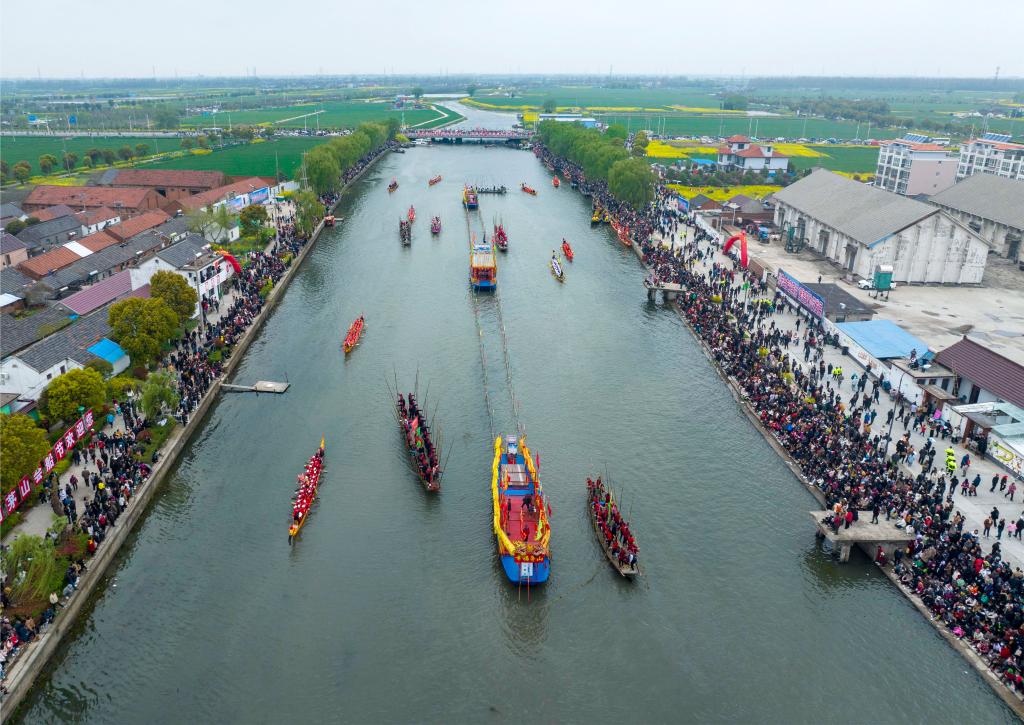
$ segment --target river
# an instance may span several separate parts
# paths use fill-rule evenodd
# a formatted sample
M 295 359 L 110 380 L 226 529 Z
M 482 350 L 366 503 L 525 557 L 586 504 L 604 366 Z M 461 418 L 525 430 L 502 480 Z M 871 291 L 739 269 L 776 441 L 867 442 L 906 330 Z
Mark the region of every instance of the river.
M 638 260 L 605 228 L 590 228 L 588 201 L 566 186 L 554 191 L 544 168 L 528 152 L 478 147 L 421 147 L 387 157 L 358 182 L 337 209 L 345 220 L 320 239 L 236 373 L 237 381 L 290 380 L 285 396 L 223 395 L 190 445 L 47 676 L 25 702 L 23 722 L 595 722 L 1003 722 L 1014 716 L 894 587 L 861 556 L 840 567 L 817 545 L 807 513 L 817 505 L 750 424 L 675 313 L 646 302 Z M 514 425 L 497 324 L 497 304 L 504 312 L 513 385 L 553 510 L 552 579 L 529 593 L 508 585 L 497 561 L 490 525 L 491 427 L 507 433 Z M 391 409 L 386 380 L 411 388 L 417 373 L 451 456 L 440 496 L 426 496 L 410 468 Z M 584 478 L 607 470 L 631 513 L 647 575 L 633 585 L 618 578 L 603 559 L 584 511 Z M 479 233 L 497 216 L 509 227 L 510 251 L 499 259 L 499 296 L 479 299 L 480 336 L 467 280 L 467 228 Z M 324 434 L 328 458 L 318 508 L 292 548 L 286 538 L 292 482 Z M 552 280 L 545 261 L 564 235 L 577 250 L 563 286 Z M 466 215 L 459 190 L 467 182 L 516 188 L 505 197 L 482 196 L 479 212 Z M 361 345 L 347 358 L 338 349 L 345 329 L 362 312 L 368 323 Z M 412 203 L 419 212 L 411 248 L 399 246 L 396 221 Z M 433 240 L 428 229 L 430 215 L 442 215 L 444 232 Z M 489 386 L 485 402 L 480 345 L 482 338 Z M 516 190 L 522 180 L 539 189 L 535 199 Z M 393 176 L 401 185 L 392 196 L 384 188 Z M 429 189 L 426 180 L 437 173 L 445 180 Z

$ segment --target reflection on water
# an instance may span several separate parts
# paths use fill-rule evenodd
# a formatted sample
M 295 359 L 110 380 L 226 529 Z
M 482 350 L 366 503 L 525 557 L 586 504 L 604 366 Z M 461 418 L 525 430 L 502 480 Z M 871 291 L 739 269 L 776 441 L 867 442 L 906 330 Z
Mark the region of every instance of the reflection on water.
M 340 205 L 346 219 L 319 241 L 238 371 L 239 380 L 272 379 L 286 372 L 292 385 L 286 396 L 226 396 L 218 402 L 112 571 L 117 583 L 99 595 L 76 637 L 55 659 L 52 673 L 27 701 L 24 722 L 140 723 L 145 722 L 477 722 L 486 718 L 597 722 L 997 722 L 1013 716 L 895 589 L 866 565 L 836 565 L 817 547 L 806 511 L 816 505 L 750 424 L 677 316 L 646 300 L 635 256 L 602 227 L 590 228 L 587 201 L 568 188 L 551 189 L 546 170 L 529 154 L 493 148 L 417 148 L 382 161 Z M 467 281 L 469 230 L 481 231 L 499 216 L 510 230 L 510 251 L 499 258 L 499 287 L 514 388 L 552 509 L 553 578 L 528 596 L 506 581 L 497 560 L 491 522 L 491 430 L 483 393 L 480 340 Z M 451 452 L 440 496 L 425 495 L 398 436 L 385 380 L 412 381 L 418 372 Z M 646 576 L 630 585 L 607 566 L 585 513 L 585 479 L 607 467 L 632 516 Z M 293 548 L 285 543 L 292 482 L 323 434 L 328 454 L 317 509 Z M 495 433 L 514 427 L 494 299 L 479 298 Z M 482 197 L 480 212 L 467 215 L 459 203 L 463 181 L 485 178 L 537 187 L 539 196 Z M 411 248 L 399 246 L 395 221 L 413 203 L 423 221 L 440 214 L 445 228 L 437 240 L 418 222 Z M 564 235 L 577 251 L 564 286 L 551 279 L 546 260 Z M 346 359 L 339 348 L 344 329 L 362 312 L 368 321 L 363 343 Z M 401 182 L 393 196 L 383 188 L 392 176 Z M 445 180 L 432 188 L 425 181 L 440 172 Z

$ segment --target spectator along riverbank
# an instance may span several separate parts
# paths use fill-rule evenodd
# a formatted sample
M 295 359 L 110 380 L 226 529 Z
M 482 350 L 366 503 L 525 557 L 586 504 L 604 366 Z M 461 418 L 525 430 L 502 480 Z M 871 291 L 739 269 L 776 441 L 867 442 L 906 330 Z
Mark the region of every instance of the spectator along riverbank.
M 1014 482 L 988 462 L 963 465 L 965 450 L 949 442 L 949 432 L 932 422 L 932 410 L 893 399 L 885 391 L 885 374 L 867 374 L 839 352 L 819 321 L 804 316 L 791 300 L 755 278 L 734 259 L 720 254 L 721 241 L 674 207 L 671 194 L 660 188 L 652 208 L 639 212 L 613 198 L 603 183 L 589 183 L 580 169 L 540 147 L 536 153 L 631 228 L 645 266 L 657 281 L 681 284 L 684 290 L 674 305 L 753 423 L 840 526 L 864 516 L 877 526 L 899 527 L 914 538 L 891 558 L 877 552 L 875 562 L 1020 717 L 1024 715 L 1024 567 L 1024 550 L 1017 541 L 1024 526 L 1024 504 L 1013 502 Z M 996 503 L 987 515 L 979 514 L 978 495 Z M 957 465 L 951 472 L 944 463 L 946 448 L 952 448 Z
M 307 239 L 296 234 L 294 219 L 284 215 L 275 219 L 278 235 L 263 251 L 249 253 L 242 261 L 242 271 L 233 278 L 232 288 L 216 307 L 207 307 L 204 322 L 175 342 L 158 367 L 174 375 L 180 400 L 176 409 L 146 421 L 131 398 L 114 402 L 109 416 L 98 420 L 95 432 L 84 436 L 71 455 L 72 465 L 64 474 L 46 482 L 47 497 L 50 486 L 56 486 L 67 523 L 63 536 L 85 536 L 85 552 L 68 566 L 60 590 L 49 594 L 49 605 L 40 615 L 10 614 L 5 594 L 4 615 L 0 623 L 0 666 L 2 670 L 2 717 L 4 722 L 13 714 L 99 584 L 105 572 L 192 435 L 196 432 L 224 382 L 228 379 L 324 228 L 322 221 Z M 351 165 L 342 175 L 340 191 L 319 197 L 327 213 L 332 212 L 345 190 L 396 144 L 389 142 Z M 49 505 L 34 507 L 8 536 L 5 545 L 22 535 L 50 535 L 52 515 Z M 174 426 L 162 447 L 145 458 L 155 427 Z M 18 574 L 5 571 L 4 590 L 10 577 Z

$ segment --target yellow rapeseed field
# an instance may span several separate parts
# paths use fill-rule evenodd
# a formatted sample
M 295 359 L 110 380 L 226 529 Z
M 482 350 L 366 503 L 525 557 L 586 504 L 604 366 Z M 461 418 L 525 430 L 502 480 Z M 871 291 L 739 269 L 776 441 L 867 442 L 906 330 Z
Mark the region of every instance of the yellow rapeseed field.
M 688 149 L 684 149 L 678 146 L 668 144 L 657 140 L 653 140 L 648 143 L 647 150 L 647 156 L 654 158 L 689 158 Z
M 649 142 L 647 149 L 647 156 L 657 158 L 689 158 L 690 154 L 717 155 L 717 148 L 684 142 L 673 141 L 665 142 L 653 140 Z
M 682 112 L 705 114 L 734 114 L 745 115 L 746 112 L 741 110 L 728 110 L 712 108 L 698 107 L 692 107 L 676 105 L 670 105 L 669 108 Z
M 815 149 L 803 144 L 789 143 L 777 143 L 772 145 L 775 150 L 784 155 L 792 157 L 810 157 L 814 158 L 827 156 L 827 154 L 820 152 Z
M 763 198 L 781 189 L 781 186 L 771 185 L 740 185 L 729 187 L 717 187 L 685 186 L 677 184 L 668 184 L 669 188 L 685 198 L 689 199 L 700 194 L 708 197 L 717 202 L 724 202 L 739 194 L 754 198 Z

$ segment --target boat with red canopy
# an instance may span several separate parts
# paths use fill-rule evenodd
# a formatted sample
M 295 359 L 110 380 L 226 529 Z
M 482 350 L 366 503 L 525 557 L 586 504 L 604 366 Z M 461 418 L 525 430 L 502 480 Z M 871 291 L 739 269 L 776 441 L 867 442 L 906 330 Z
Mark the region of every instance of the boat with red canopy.
M 574 258 L 574 254 L 573 250 L 571 246 L 566 239 L 563 238 L 561 247 L 564 255 L 569 262 L 572 262 Z
M 536 190 L 522 182 L 521 186 L 521 190 L 526 193 L 535 196 L 537 194 Z

